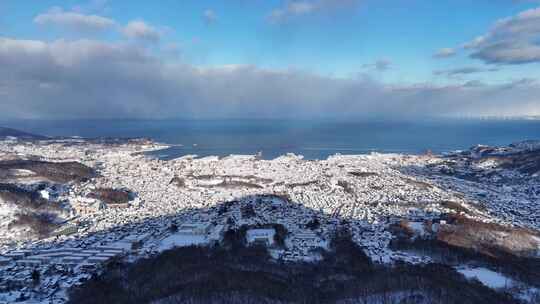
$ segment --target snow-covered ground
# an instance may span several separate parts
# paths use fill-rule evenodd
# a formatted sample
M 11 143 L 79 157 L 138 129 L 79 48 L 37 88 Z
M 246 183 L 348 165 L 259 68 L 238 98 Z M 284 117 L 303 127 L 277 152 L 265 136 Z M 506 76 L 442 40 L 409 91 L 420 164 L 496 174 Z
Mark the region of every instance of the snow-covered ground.
M 6 204 L 0 197 L 0 218 L 3 217 L 12 215 L 14 212 L 13 208 L 10 205 Z
M 190 235 L 178 234 L 174 234 L 169 236 L 162 240 L 159 246 L 159 250 L 163 251 L 164 250 L 171 249 L 175 247 L 183 247 L 195 245 L 204 245 L 208 243 L 208 241 L 204 235 Z
M 535 301 L 540 300 L 540 288 L 533 287 L 510 278 L 502 274 L 484 267 L 461 266 L 457 267 L 457 271 L 464 275 L 467 279 L 474 279 L 479 281 L 486 286 L 496 290 L 504 291 L 513 294 L 515 298 L 519 299 L 527 303 L 538 303 Z
M 466 267 L 456 269 L 466 277 L 470 279 L 476 279 L 485 285 L 489 287 L 494 289 L 498 289 L 508 287 L 512 285 L 512 280 L 503 275 L 499 273 L 483 267 Z

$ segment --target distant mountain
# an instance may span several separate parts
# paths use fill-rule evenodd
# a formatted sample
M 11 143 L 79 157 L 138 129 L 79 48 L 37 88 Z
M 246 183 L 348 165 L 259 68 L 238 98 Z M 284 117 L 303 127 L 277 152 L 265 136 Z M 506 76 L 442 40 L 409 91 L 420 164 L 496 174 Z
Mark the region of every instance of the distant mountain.
M 46 139 L 49 137 L 29 133 L 10 128 L 0 127 L 0 140 L 5 139 L 9 137 L 15 137 L 19 139 L 28 140 L 41 140 Z
M 503 169 L 512 170 L 516 170 L 522 173 L 531 175 L 540 174 L 540 140 L 527 140 L 518 142 L 505 146 L 499 147 L 482 145 L 478 145 L 467 150 L 454 155 L 450 155 L 450 158 L 465 160 L 461 167 L 468 168 L 471 175 L 486 174 L 490 177 L 496 170 Z

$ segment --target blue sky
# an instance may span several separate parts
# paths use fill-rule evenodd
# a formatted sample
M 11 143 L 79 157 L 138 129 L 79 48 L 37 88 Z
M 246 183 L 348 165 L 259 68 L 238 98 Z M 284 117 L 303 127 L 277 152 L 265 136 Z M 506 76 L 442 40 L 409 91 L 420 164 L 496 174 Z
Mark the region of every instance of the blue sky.
M 433 80 L 433 70 L 472 65 L 482 66 L 482 62 L 469 58 L 463 54 L 447 60 L 437 60 L 431 56 L 440 48 L 458 46 L 487 31 L 498 19 L 514 15 L 529 8 L 534 8 L 536 3 L 529 1 L 495 0 L 455 0 L 447 1 L 395 0 L 359 1 L 358 5 L 300 16 L 278 23 L 269 22 L 268 17 L 271 12 L 283 6 L 285 1 L 259 0 L 187 1 L 165 0 L 159 2 L 118 0 L 86 2 L 76 1 L 43 0 L 39 1 L 6 1 L 2 2 L 4 35 L 18 38 L 51 40 L 64 37 L 66 31 L 42 29 L 31 21 L 37 16 L 55 6 L 70 10 L 80 7 L 88 12 L 105 16 L 124 24 L 137 18 L 155 26 L 169 28 L 163 39 L 165 43 L 173 43 L 178 45 L 185 60 L 202 65 L 252 64 L 272 68 L 295 68 L 337 76 L 349 76 L 369 70 L 365 65 L 381 60 L 391 61 L 391 68 L 383 73 L 368 71 L 384 80 L 405 81 L 424 81 Z M 508 68 L 485 79 L 499 81 L 514 77 L 522 71 L 538 75 L 538 66 L 529 68 L 522 66 L 518 69 Z M 209 25 L 202 16 L 208 10 L 214 11 L 217 20 Z M 102 35 L 98 38 L 117 39 L 117 35 Z
M 266 71 L 287 71 L 332 79 L 368 79 L 378 85 L 413 86 L 426 83 L 430 86 L 447 86 L 469 84 L 501 85 L 540 77 L 537 49 L 540 14 L 540 0 L 451 0 L 447 1 L 419 0 L 249 0 L 182 1 L 172 0 L 151 1 L 103 0 L 44 0 L 36 1 L 0 0 L 0 37 L 16 40 L 39 41 L 50 45 L 59 41 L 69 42 L 90 41 L 141 49 L 155 60 L 171 65 L 186 65 L 199 69 L 247 66 Z M 524 45 L 524 49 L 507 54 L 508 48 L 492 49 L 494 45 L 501 42 L 510 45 Z M 513 23 L 527 26 L 527 30 L 513 38 Z M 469 48 L 463 46 L 481 36 L 488 37 L 487 41 Z M 448 56 L 435 56 L 445 48 Z M 525 11 L 534 16 L 520 17 Z M 506 22 L 504 18 L 511 19 L 497 29 L 497 24 Z

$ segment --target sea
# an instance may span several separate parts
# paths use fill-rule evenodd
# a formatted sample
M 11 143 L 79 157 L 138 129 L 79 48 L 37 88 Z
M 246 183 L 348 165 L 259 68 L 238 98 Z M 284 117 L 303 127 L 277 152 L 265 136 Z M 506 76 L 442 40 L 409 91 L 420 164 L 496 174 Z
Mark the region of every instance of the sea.
M 427 152 L 440 153 L 466 149 L 478 144 L 489 145 L 506 145 L 519 141 L 540 139 L 540 120 L 511 119 L 424 119 L 403 121 L 389 120 L 338 121 L 330 120 L 280 120 L 258 119 L 196 120 L 20 120 L 0 121 L 0 126 L 9 127 L 36 134 L 52 136 L 78 136 L 90 138 L 101 137 L 147 137 L 159 142 L 169 144 L 171 148 L 151 153 L 155 157 L 167 160 L 187 155 L 208 156 L 227 156 L 232 154 L 249 155 L 260 153 L 263 159 L 272 159 L 288 153 L 303 155 L 305 159 L 324 159 L 333 154 L 366 154 L 374 152 L 419 154 Z

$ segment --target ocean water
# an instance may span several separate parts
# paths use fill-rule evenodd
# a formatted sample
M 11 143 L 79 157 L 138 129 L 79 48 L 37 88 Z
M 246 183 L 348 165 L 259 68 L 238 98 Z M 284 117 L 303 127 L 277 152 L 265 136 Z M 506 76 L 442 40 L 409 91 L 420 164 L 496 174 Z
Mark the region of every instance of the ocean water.
M 303 155 L 307 159 L 323 159 L 336 153 L 347 154 L 363 154 L 373 152 L 423 153 L 428 150 L 437 153 L 466 149 L 476 144 L 497 145 L 505 145 L 518 141 L 532 139 L 540 139 L 540 120 L 491 120 L 451 119 L 439 120 L 432 119 L 415 121 L 312 121 L 268 120 L 74 120 L 50 121 L 40 120 L 8 121 L 0 122 L 1 125 L 39 134 L 55 136 L 112 137 L 149 137 L 160 142 L 177 145 L 169 149 L 155 153 L 159 158 L 170 159 L 189 154 L 204 156 L 212 155 L 223 156 L 234 154 L 254 154 L 261 151 L 264 159 L 271 159 L 290 152 Z

